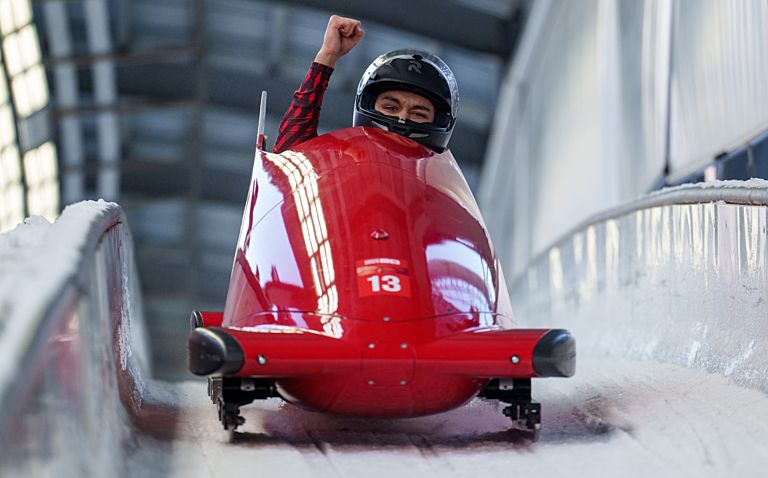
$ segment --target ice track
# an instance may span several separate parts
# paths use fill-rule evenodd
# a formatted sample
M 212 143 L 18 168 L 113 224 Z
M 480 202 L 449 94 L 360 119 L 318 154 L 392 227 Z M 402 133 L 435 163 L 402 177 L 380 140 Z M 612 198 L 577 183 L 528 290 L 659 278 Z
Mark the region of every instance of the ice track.
M 763 476 L 768 468 L 768 373 L 768 211 L 764 205 L 768 184 L 763 181 L 696 187 L 687 186 L 652 196 L 605 214 L 573 232 L 531 264 L 523 280 L 513 285 L 513 303 L 524 326 L 564 326 L 575 332 L 579 354 L 575 378 L 534 380 L 534 397 L 542 403 L 543 426 L 538 442 L 511 427 L 497 403 L 479 400 L 449 413 L 411 420 L 379 421 L 326 417 L 274 401 L 243 408 L 247 421 L 235 443 L 227 444 L 203 385 L 189 382 L 174 388 L 180 409 L 175 442 L 140 446 L 135 463 L 152 463 L 146 454 L 154 455 L 172 476 L 242 476 L 251 472 L 264 476 L 379 477 L 402 476 L 519 476 L 524 477 L 665 476 Z
M 84 203 L 68 208 L 54 225 L 35 219 L 0 239 L 0 436 L 0 476 L 69 477 L 326 477 L 455 476 L 576 477 L 617 476 L 763 477 L 768 467 L 768 265 L 768 182 L 755 180 L 677 189 L 657 194 L 597 217 L 545 251 L 511 287 L 513 305 L 523 326 L 561 326 L 571 329 L 577 340 L 577 372 L 575 378 L 534 380 L 533 395 L 542 405 L 542 429 L 538 442 L 513 428 L 497 403 L 479 400 L 448 413 L 415 419 L 371 420 L 340 418 L 303 411 L 274 399 L 242 408 L 246 423 L 229 444 L 202 381 L 167 383 L 151 380 L 130 235 L 118 205 L 106 203 Z
M 190 382 L 171 387 L 179 412 L 173 441 L 141 437 L 129 462 L 132 476 L 213 477 L 230 478 L 235 476 L 284 477 L 302 476 L 341 477 L 443 476 L 447 477 L 494 476 L 544 477 L 557 476 L 761 476 L 768 466 L 765 437 L 768 432 L 768 398 L 763 393 L 738 387 L 722 376 L 667 364 L 590 359 L 581 361 L 577 376 L 569 380 L 539 380 L 534 394 L 543 404 L 543 429 L 537 443 L 511 428 L 496 403 L 478 400 L 451 412 L 424 418 L 386 421 L 339 418 L 304 411 L 274 399 L 242 409 L 247 421 L 232 443 L 227 442 L 202 383 Z

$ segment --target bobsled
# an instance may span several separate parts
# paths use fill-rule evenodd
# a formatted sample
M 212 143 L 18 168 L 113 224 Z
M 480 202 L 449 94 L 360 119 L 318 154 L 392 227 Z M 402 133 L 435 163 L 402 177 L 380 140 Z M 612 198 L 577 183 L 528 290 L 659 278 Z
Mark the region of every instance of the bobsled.
M 208 377 L 208 391 L 225 429 L 232 430 L 245 423 L 239 408 L 256 400 L 278 397 L 294 405 L 323 413 L 370 417 L 415 417 L 454 409 L 478 396 L 506 403 L 502 412 L 526 430 L 540 429 L 540 404 L 531 399 L 531 378 L 572 376 L 575 369 L 575 341 L 566 329 L 516 329 L 504 277 L 475 200 L 450 150 L 439 154 L 403 136 L 374 128 L 354 127 L 322 135 L 281 154 L 257 150 L 223 312 L 193 311 L 188 346 L 188 367 L 192 373 Z

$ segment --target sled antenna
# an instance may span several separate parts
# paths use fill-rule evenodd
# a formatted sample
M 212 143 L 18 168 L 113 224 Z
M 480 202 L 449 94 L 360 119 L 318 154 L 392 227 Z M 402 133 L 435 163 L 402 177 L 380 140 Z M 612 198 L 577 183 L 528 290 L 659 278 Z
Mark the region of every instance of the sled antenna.
M 265 150 L 266 143 L 265 128 L 266 105 L 267 99 L 267 91 L 263 90 L 261 94 L 257 134 L 257 150 Z

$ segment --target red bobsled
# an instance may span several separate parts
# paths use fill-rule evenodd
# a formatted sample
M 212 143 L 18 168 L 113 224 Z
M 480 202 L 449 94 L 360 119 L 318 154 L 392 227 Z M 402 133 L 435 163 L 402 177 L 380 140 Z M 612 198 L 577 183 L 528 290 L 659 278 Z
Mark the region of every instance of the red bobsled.
M 337 414 L 376 417 L 412 417 L 445 411 L 460 406 L 477 395 L 509 403 L 504 413 L 532 430 L 540 427 L 540 405 L 531 400 L 530 378 L 572 376 L 575 366 L 575 344 L 569 332 L 559 329 L 515 329 L 505 282 L 475 201 L 450 151 L 436 153 L 400 135 L 361 126 L 323 135 L 279 155 L 258 150 L 239 236 L 224 312 L 194 312 L 188 345 L 190 372 L 209 376 L 209 393 L 227 430 L 244 423 L 238 408 L 254 400 L 277 396 L 306 409 Z

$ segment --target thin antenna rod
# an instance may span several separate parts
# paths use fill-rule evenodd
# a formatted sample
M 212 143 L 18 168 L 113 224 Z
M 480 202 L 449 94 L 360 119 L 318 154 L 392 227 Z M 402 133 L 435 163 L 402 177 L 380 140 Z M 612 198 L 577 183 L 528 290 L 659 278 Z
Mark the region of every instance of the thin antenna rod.
M 265 128 L 266 105 L 267 101 L 267 91 L 263 90 L 261 94 L 261 99 L 260 104 L 258 124 L 257 137 L 257 149 L 264 150 L 266 145 Z

